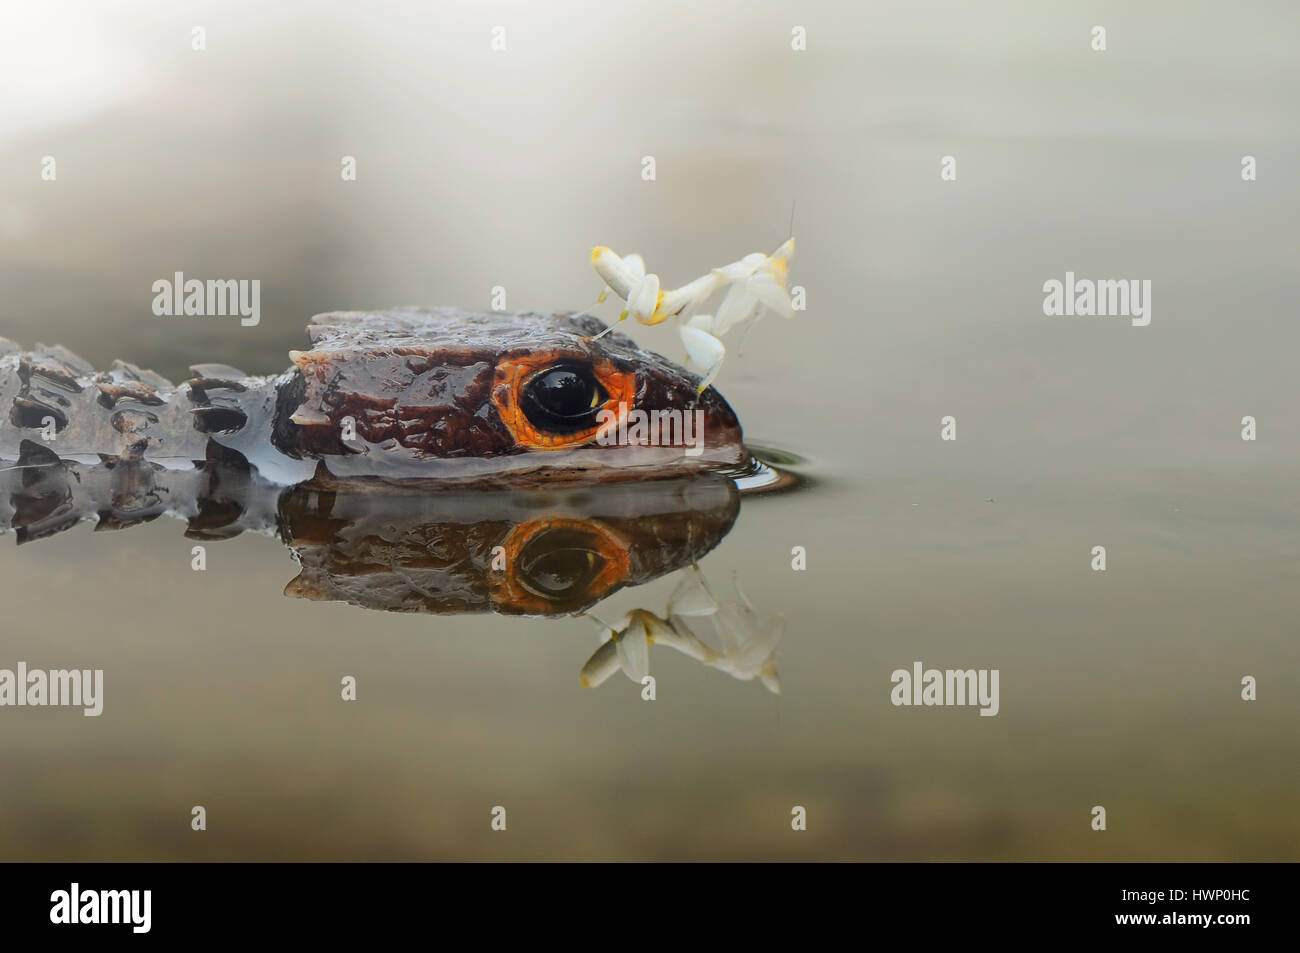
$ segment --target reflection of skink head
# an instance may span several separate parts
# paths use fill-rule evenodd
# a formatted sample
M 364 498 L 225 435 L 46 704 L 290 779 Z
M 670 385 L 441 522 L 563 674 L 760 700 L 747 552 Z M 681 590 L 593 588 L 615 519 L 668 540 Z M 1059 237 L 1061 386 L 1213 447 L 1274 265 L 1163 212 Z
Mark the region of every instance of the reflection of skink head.
M 702 473 L 665 480 L 543 490 L 429 492 L 422 484 L 365 481 L 308 483 L 287 491 L 280 504 L 282 534 L 298 556 L 302 572 L 286 587 L 286 595 L 345 602 L 372 609 L 437 613 L 497 612 L 507 614 L 550 616 L 580 612 L 621 587 L 638 585 L 696 561 L 715 546 L 731 528 L 740 506 L 735 484 L 720 475 Z
M 634 483 L 563 484 L 550 489 L 449 489 L 436 481 L 361 479 L 340 482 L 323 471 L 316 479 L 285 489 L 261 479 L 239 454 L 210 443 L 208 458 L 186 472 L 169 471 L 146 461 L 105 460 L 95 465 L 63 460 L 43 445 L 24 440 L 18 467 L 0 468 L 0 531 L 15 529 L 19 543 L 44 538 L 94 518 L 98 530 L 122 529 L 168 513 L 188 519 L 187 537 L 206 542 L 230 538 L 245 531 L 276 532 L 294 549 L 302 569 L 285 592 L 305 598 L 348 602 L 365 608 L 442 613 L 493 611 L 508 614 L 552 616 L 578 612 L 620 588 L 640 584 L 698 560 L 726 536 L 739 511 L 739 491 L 729 477 L 705 471 Z

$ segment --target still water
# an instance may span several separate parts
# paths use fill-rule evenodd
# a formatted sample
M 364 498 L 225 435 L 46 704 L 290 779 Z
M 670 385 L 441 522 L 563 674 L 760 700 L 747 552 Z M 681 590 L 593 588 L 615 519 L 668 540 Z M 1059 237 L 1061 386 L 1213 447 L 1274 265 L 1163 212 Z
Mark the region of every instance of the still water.
M 484 308 L 499 285 L 513 310 L 586 307 L 600 287 L 586 260 L 591 244 L 642 252 L 672 285 L 746 253 L 799 237 L 790 282 L 807 288 L 808 309 L 790 322 L 765 317 L 717 380 L 754 443 L 796 454 L 800 488 L 743 497 L 711 484 L 703 493 L 495 503 L 433 500 L 351 512 L 349 526 L 321 529 L 306 498 L 287 527 L 302 564 L 276 535 L 252 531 L 207 543 L 207 570 L 194 572 L 185 522 L 170 518 L 98 533 L 92 522 L 0 552 L 6 610 L 0 664 L 104 669 L 104 713 L 6 707 L 0 714 L 0 857 L 11 859 L 834 859 L 1241 860 L 1300 859 L 1300 436 L 1296 430 L 1294 267 L 1299 70 L 1291 52 L 1297 12 L 1286 5 L 1099 4 L 1087 17 L 1012 4 L 820 5 L 799 14 L 810 48 L 792 54 L 787 5 L 571 5 L 560 16 L 534 8 L 260 5 L 202 6 L 208 48 L 190 49 L 191 13 L 81 8 L 23 14 L 5 29 L 18 90 L 0 128 L 0 336 L 65 345 L 100 368 L 119 356 L 180 381 L 191 363 L 224 361 L 256 374 L 283 371 L 312 313 L 413 303 Z M 663 618 L 695 559 L 711 593 L 763 631 L 783 618 L 773 664 L 781 692 L 714 656 L 649 646 L 655 701 L 618 671 L 591 688 L 580 677 L 601 642 L 591 617 L 518 615 L 470 575 L 449 605 L 430 552 L 488 522 L 505 535 L 559 505 L 576 518 L 664 529 L 635 582 L 569 605 L 609 622 L 640 609 Z M 172 274 L 262 280 L 261 322 L 153 316 L 151 284 Z M 1042 285 L 1067 273 L 1152 280 L 1150 326 L 1109 317 L 1044 317 Z M 999 670 L 1000 710 L 891 705 L 891 672 L 925 667 Z M 682 357 L 668 326 L 628 328 L 644 346 Z M 644 67 L 628 76 L 627 36 L 645 36 Z M 1110 50 L 1088 49 L 1091 20 L 1108 24 Z M 726 641 L 702 618 L 691 629 L 717 650 Z M 508 51 L 488 47 L 496 20 L 508 27 Z M 1259 180 L 1241 181 L 1244 154 L 1259 159 Z M 56 183 L 38 175 L 45 154 L 59 159 Z M 957 157 L 957 180 L 940 181 L 942 156 Z M 208 830 L 190 830 L 192 806 L 207 808 Z M 1240 439 L 1244 415 L 1260 422 L 1257 441 Z M 1107 831 L 1090 829 L 1093 806 L 1107 807 Z M 791 831 L 793 806 L 807 808 L 807 831 Z M 342 677 L 356 677 L 357 700 L 340 700 Z M 1258 700 L 1240 699 L 1245 675 L 1258 679 Z M 955 417 L 957 440 L 940 441 L 942 417 Z M 340 181 L 340 157 L 351 155 L 359 176 Z M 507 831 L 489 827 L 496 805 L 508 809 Z M 553 583 L 574 567 L 540 566 Z

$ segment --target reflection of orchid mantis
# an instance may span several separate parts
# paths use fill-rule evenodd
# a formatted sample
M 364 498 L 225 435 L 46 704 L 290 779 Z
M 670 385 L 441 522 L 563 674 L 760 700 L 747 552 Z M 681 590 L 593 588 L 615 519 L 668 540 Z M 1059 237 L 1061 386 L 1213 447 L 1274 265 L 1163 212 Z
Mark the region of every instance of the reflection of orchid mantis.
M 579 679 L 586 688 L 598 686 L 620 669 L 637 684 L 649 673 L 649 645 L 663 644 L 745 682 L 758 677 L 771 693 L 781 692 L 775 666 L 775 649 L 785 630 L 785 619 L 779 614 L 765 623 L 737 585 L 737 603 L 724 604 L 717 601 L 696 565 L 687 570 L 669 600 L 665 619 L 645 609 L 634 610 L 613 626 L 594 619 L 601 628 L 602 643 L 583 668 Z M 708 620 L 717 632 L 718 648 L 704 642 L 693 632 L 688 620 Z
M 630 315 L 642 324 L 654 325 L 675 317 L 690 365 L 704 375 L 698 388 L 702 391 L 716 378 L 725 357 L 725 348 L 720 339 L 729 329 L 757 318 L 764 307 L 791 318 L 794 310 L 787 287 L 788 267 L 795 248 L 793 237 L 770 255 L 752 253 L 674 290 L 661 290 L 658 274 L 647 274 L 640 254 L 621 257 L 603 245 L 592 249 L 591 263 L 606 284 L 597 301 L 604 301 L 611 290 L 628 304 L 618 318 L 620 322 Z M 715 292 L 724 287 L 728 289 L 714 315 L 695 313 Z

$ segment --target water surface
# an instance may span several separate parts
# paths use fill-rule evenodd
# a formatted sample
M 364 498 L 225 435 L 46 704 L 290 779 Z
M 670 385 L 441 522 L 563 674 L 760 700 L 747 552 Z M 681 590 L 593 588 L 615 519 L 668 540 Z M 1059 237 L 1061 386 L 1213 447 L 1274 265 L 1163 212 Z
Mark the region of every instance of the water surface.
M 492 287 L 505 286 L 510 309 L 585 307 L 599 288 L 586 261 L 591 244 L 643 252 L 669 284 L 786 238 L 792 203 L 799 245 L 790 280 L 808 288 L 808 310 L 789 323 L 766 317 L 718 380 L 754 440 L 806 456 L 810 488 L 743 500 L 733 528 L 699 564 L 712 585 L 738 580 L 760 613 L 785 615 L 778 695 L 659 646 L 650 650 L 657 700 L 620 675 L 584 690 L 577 674 L 598 643 L 590 620 L 386 612 L 283 595 L 298 569 L 281 541 L 251 533 L 209 545 L 207 572 L 194 573 L 183 523 L 167 518 L 117 532 L 72 531 L 0 552 L 6 611 L 0 663 L 104 668 L 105 714 L 7 708 L 0 717 L 0 856 L 12 859 L 846 859 L 1223 860 L 1299 858 L 1300 440 L 1296 433 L 1294 274 L 1297 142 L 1296 10 L 1285 4 L 1094 4 L 1086 14 L 1012 4 L 818 5 L 794 14 L 786 4 L 571 5 L 561 17 L 531 6 L 210 5 L 177 12 L 80 8 L 75 31 L 33 11 L 4 30 L 37 78 L 0 119 L 0 336 L 65 344 L 100 367 L 119 356 L 181 380 L 189 363 L 220 360 L 259 374 L 283 370 L 312 313 L 413 303 L 487 308 Z M 153 317 L 150 283 L 175 273 L 262 279 L 262 323 Z M 1153 280 L 1153 323 L 1043 316 L 1041 286 L 1066 274 Z M 1000 713 L 890 705 L 890 672 L 919 660 L 934 667 L 1000 669 Z M 603 599 L 598 616 L 664 609 L 677 573 Z M 640 342 L 681 357 L 668 328 L 633 328 Z M 1108 25 L 1109 51 L 1088 50 L 1092 22 Z M 808 51 L 789 51 L 791 22 L 808 27 Z M 188 48 L 195 17 L 208 26 L 208 50 Z M 491 53 L 489 28 L 507 25 L 509 51 Z M 340 156 L 357 156 L 358 181 L 340 182 Z M 958 180 L 939 181 L 941 156 L 957 156 Z M 1239 699 L 1242 675 L 1259 678 L 1258 701 Z M 44 154 L 58 157 L 58 182 L 38 178 Z M 189 830 L 192 805 L 208 808 L 208 831 Z M 339 679 L 357 677 L 358 701 L 340 701 Z M 489 830 L 492 806 L 508 808 L 508 831 Z M 1241 182 L 1244 154 L 1258 157 L 1259 180 Z M 808 808 L 808 831 L 790 830 L 792 806 Z M 1259 440 L 1240 440 L 1242 416 L 1259 420 Z M 958 440 L 938 439 L 943 416 L 957 417 Z M 1110 813 L 1105 834 L 1088 825 L 1095 804 Z M 1107 546 L 1107 572 L 1090 570 L 1093 546 Z M 642 156 L 657 157 L 657 181 L 641 180 Z M 807 549 L 807 571 L 791 570 L 794 546 Z M 646 40 L 629 72 L 629 36 Z

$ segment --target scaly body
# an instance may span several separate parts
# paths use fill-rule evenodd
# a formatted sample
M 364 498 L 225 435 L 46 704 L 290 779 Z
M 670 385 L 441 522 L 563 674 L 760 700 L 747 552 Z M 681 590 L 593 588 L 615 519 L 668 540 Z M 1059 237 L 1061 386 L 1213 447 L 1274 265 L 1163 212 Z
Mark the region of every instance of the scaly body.
M 290 353 L 294 365 L 278 377 L 252 377 L 224 364 L 199 364 L 180 385 L 120 360 L 100 374 L 62 347 L 39 347 L 29 353 L 0 340 L 0 413 L 0 460 L 18 461 L 36 446 L 60 460 L 85 464 L 146 461 L 173 470 L 194 469 L 211 455 L 211 444 L 241 456 L 272 484 L 291 485 L 311 478 L 321 466 L 334 477 L 416 478 L 481 483 L 566 479 L 600 481 L 741 462 L 744 456 L 739 422 L 725 400 L 712 387 L 699 393 L 699 378 L 620 335 L 597 336 L 605 327 L 598 319 L 538 314 L 517 315 L 410 309 L 375 313 L 343 312 L 317 316 L 309 329 L 313 349 Z M 686 454 L 681 446 L 611 445 L 599 440 L 600 418 L 634 411 L 702 414 L 701 452 Z

